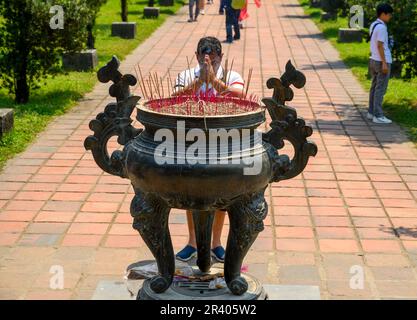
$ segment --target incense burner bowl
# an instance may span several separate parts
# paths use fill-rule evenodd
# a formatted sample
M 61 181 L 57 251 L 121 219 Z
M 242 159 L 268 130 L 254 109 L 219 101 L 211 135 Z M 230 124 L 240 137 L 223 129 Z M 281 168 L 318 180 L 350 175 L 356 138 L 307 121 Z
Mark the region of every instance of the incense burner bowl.
M 305 139 L 313 133 L 301 118 L 297 118 L 296 110 L 284 104 L 294 96 L 290 85 L 300 88 L 305 85 L 305 77 L 288 62 L 284 73 L 280 79 L 270 78 L 266 85 L 273 90 L 273 96 L 262 100 L 266 107 L 238 114 L 217 116 L 196 116 L 165 114 L 149 109 L 145 105 L 137 106 L 140 97 L 130 94 L 129 87 L 136 84 L 136 78 L 129 74 L 123 75 L 118 71 L 119 63 L 115 56 L 107 65 L 99 70 L 98 77 L 101 82 L 114 81 L 109 92 L 118 102 L 108 104 L 103 112 L 89 123 L 95 134 L 86 138 L 84 145 L 87 150 L 91 150 L 97 165 L 107 172 L 130 180 L 135 193 L 130 209 L 133 220 L 133 228 L 137 229 L 157 261 L 159 274 L 150 280 L 150 289 L 159 294 L 168 289 L 172 282 L 175 270 L 175 258 L 168 226 L 170 208 L 186 209 L 192 211 L 195 227 L 198 253 L 197 264 L 202 272 L 210 271 L 211 264 L 210 249 L 213 218 L 216 210 L 226 210 L 229 216 L 230 224 L 224 267 L 225 282 L 233 295 L 243 295 L 249 286 L 240 272 L 243 259 L 259 233 L 263 230 L 263 220 L 267 215 L 268 207 L 264 197 L 264 192 L 269 183 L 292 178 L 302 172 L 311 156 L 316 154 L 317 146 Z M 123 150 L 115 150 L 110 157 L 107 150 L 107 142 L 113 136 L 117 136 L 119 144 L 124 145 Z M 277 153 L 284 145 L 284 139 L 294 146 L 294 158 Z M 256 129 L 264 123 L 266 108 L 271 116 L 271 129 L 264 134 Z M 143 125 L 143 129 L 132 127 L 131 113 L 137 109 L 136 119 Z
M 138 136 L 125 146 L 124 155 L 125 159 L 123 165 L 126 175 L 131 181 L 134 188 L 143 193 L 152 194 L 161 199 L 170 207 L 189 210 L 210 211 L 218 209 L 226 209 L 236 199 L 242 195 L 253 194 L 266 187 L 270 181 L 273 174 L 271 156 L 274 150 L 271 146 L 262 142 L 262 135 L 255 129 L 265 121 L 265 110 L 260 108 L 256 111 L 238 115 L 210 117 L 170 115 L 154 112 L 140 106 L 137 110 L 137 120 L 143 124 L 144 130 Z M 232 138 L 235 144 L 240 144 L 244 138 L 249 148 L 237 148 L 232 152 Z M 164 145 L 161 150 L 161 133 L 164 134 Z M 253 167 L 254 175 L 249 171 Z

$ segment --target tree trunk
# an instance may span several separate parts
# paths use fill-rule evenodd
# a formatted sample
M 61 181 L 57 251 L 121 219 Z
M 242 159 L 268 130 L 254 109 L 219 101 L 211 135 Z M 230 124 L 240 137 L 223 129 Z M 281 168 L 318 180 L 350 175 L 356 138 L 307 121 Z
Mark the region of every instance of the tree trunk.
M 29 98 L 29 86 L 27 82 L 27 56 L 19 67 L 16 80 L 15 97 L 15 102 L 19 104 L 24 104 L 28 102 Z
M 95 45 L 95 39 L 93 35 L 93 30 L 94 22 L 90 24 L 88 24 L 86 28 L 88 33 L 87 44 L 87 48 L 90 49 L 94 49 Z
M 121 0 L 121 18 L 123 22 L 128 22 L 128 10 L 127 5 L 128 7 L 127 0 Z

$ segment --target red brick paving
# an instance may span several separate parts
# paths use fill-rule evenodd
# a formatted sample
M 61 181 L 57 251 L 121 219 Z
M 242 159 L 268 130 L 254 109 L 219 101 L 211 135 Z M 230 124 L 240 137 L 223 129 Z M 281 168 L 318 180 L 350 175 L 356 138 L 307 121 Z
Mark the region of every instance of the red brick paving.
M 264 82 L 270 77 L 280 75 L 288 58 L 307 75 L 307 86 L 302 90 L 295 90 L 295 99 L 291 103 L 315 130 L 311 139 L 317 143 L 319 150 L 317 157 L 311 160 L 304 173 L 293 180 L 272 184 L 265 193 L 270 206 L 265 230 L 256 241 L 245 261 L 263 282 L 319 285 L 322 299 L 355 298 L 417 298 L 417 151 L 397 125 L 378 126 L 366 121 L 364 116 L 367 94 L 341 61 L 337 52 L 320 34 L 313 22 L 305 18 L 296 0 L 273 0 L 264 3 L 258 10 L 250 0 L 249 12 L 251 16 L 239 42 L 224 46 L 225 55 L 234 60 L 234 68 L 246 78 L 249 66 L 255 68 L 250 88 L 261 97 L 271 95 Z M 130 224 L 129 206 L 133 193 L 128 181 L 103 173 L 95 164 L 90 153 L 84 150 L 83 141 L 90 132 L 87 124 L 112 100 L 108 95 L 108 85 L 99 84 L 74 109 L 53 121 L 27 150 L 10 161 L 0 178 L 0 298 L 73 299 L 90 299 L 99 279 L 122 279 L 126 266 L 133 262 L 152 258 L 151 254 Z M 143 72 L 156 71 L 162 74 L 170 67 L 173 74 L 187 66 L 185 56 L 192 57 L 198 40 L 202 35 L 213 35 L 225 39 L 224 16 L 217 16 L 217 5 L 207 7 L 207 15 L 192 24 L 185 23 L 188 9 L 186 5 L 176 16 L 171 18 L 121 64 L 124 72 L 132 72 L 133 66 L 139 62 Z M 170 221 L 174 248 L 179 249 L 186 241 L 185 215 L 181 210 L 172 210 Z M 67 275 L 65 290 L 48 290 L 49 268 L 53 265 L 62 265 Z M 349 287 L 352 266 L 362 267 L 365 275 L 364 289 L 356 290 Z M 222 240 L 226 239 L 228 226 L 227 222 Z

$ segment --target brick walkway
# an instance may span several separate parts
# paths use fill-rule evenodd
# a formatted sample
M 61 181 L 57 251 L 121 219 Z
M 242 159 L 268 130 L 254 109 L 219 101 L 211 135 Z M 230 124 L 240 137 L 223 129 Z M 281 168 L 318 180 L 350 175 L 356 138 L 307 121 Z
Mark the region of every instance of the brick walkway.
M 367 95 L 341 61 L 335 49 L 322 37 L 312 21 L 306 18 L 295 0 L 263 1 L 263 6 L 257 10 L 252 2 L 249 9 L 251 15 L 241 41 L 223 47 L 229 59 L 234 58 L 234 68 L 246 77 L 248 68 L 254 68 L 251 88 L 261 96 L 271 95 L 264 84 L 269 77 L 281 75 L 284 64 L 290 58 L 306 74 L 308 81 L 305 89 L 296 91 L 296 97 L 291 104 L 316 129 L 312 139 L 318 144 L 319 152 L 302 175 L 288 182 L 273 185 L 267 189 L 267 199 L 271 205 L 265 228 L 245 260 L 250 272 L 265 283 L 319 285 L 322 299 L 347 298 L 417 297 L 417 153 L 398 126 L 376 126 L 364 120 L 363 110 L 355 106 L 366 103 Z M 90 299 L 99 280 L 121 280 L 127 265 L 136 261 L 151 258 L 150 253 L 132 227 L 128 208 L 133 193 L 128 181 L 103 173 L 83 147 L 83 141 L 90 132 L 87 124 L 111 100 L 107 94 L 108 85 L 99 85 L 70 112 L 50 124 L 33 145 L 10 162 L 0 177 L 0 298 L 24 299 L 35 298 L 57 298 Z M 138 61 L 145 72 L 151 71 L 165 72 L 169 66 L 173 73 L 186 68 L 186 55 L 191 58 L 199 38 L 204 35 L 214 35 L 223 40 L 225 36 L 223 17 L 217 15 L 218 4 L 207 7 L 207 13 L 194 24 L 186 23 L 188 7 L 184 7 L 177 16 L 171 18 L 123 62 L 123 72 L 131 72 Z M 185 213 L 173 209 L 170 228 L 176 250 L 186 242 Z M 63 265 L 65 273 L 65 290 L 48 290 L 51 265 Z M 361 266 L 365 279 L 364 288 L 354 290 L 349 287 L 352 266 Z

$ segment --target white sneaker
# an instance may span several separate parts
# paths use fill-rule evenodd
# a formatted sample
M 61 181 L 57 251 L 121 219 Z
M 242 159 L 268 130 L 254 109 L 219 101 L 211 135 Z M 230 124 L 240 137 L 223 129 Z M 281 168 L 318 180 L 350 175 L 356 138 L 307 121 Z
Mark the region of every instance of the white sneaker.
M 201 15 L 205 15 L 205 13 L 204 9 L 199 11 L 201 12 L 200 13 Z
M 373 117 L 373 123 L 382 124 L 391 124 L 392 122 L 393 121 L 389 119 L 384 116 L 380 117 Z
M 373 114 L 372 114 L 368 112 L 367 113 L 366 118 L 369 120 L 373 120 L 373 116 L 374 118 Z

